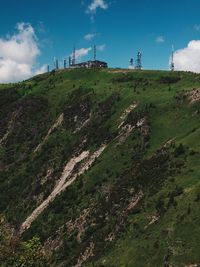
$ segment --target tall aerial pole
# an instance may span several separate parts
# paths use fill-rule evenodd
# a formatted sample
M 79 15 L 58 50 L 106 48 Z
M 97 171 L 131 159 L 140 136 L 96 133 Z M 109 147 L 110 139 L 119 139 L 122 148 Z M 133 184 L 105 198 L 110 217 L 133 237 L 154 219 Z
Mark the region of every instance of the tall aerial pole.
M 54 58 L 54 66 L 57 71 L 59 68 L 59 66 L 58 59 Z
M 73 65 L 77 64 L 76 63 L 76 49 L 74 45 L 73 55 L 72 64 Z
M 172 51 L 171 58 L 171 62 L 170 67 L 171 71 L 174 71 L 175 70 L 174 57 L 174 47 L 172 44 Z
M 70 68 L 72 64 L 72 60 L 70 55 L 69 60 L 69 68 Z
M 94 45 L 94 61 L 96 61 L 96 45 Z
M 64 68 L 65 70 L 67 66 L 67 62 L 65 58 L 64 60 Z
M 60 69 L 59 68 L 58 58 L 57 60 L 56 58 L 56 70 Z
M 50 68 L 48 64 L 47 66 L 47 73 L 51 72 L 50 71 Z
M 139 70 L 143 69 L 142 68 L 142 56 L 141 52 L 138 52 L 136 62 L 136 67 L 135 68 Z

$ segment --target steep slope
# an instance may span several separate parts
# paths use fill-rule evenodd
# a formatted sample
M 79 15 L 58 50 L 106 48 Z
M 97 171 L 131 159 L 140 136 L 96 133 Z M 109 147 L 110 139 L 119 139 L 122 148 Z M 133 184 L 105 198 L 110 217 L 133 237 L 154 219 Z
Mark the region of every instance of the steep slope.
M 41 266 L 84 266 L 127 267 L 158 266 L 199 266 L 200 262 L 200 204 L 200 143 L 199 139 L 200 127 L 200 75 L 191 73 L 178 72 L 111 70 L 64 70 L 38 76 L 19 84 L 0 86 L 0 213 L 5 216 L 12 230 L 12 235 L 22 241 L 32 242 L 37 235 L 40 239 L 46 252 L 44 264 L 41 258 Z M 2 266 L 10 266 L 4 257 L 0 262 Z

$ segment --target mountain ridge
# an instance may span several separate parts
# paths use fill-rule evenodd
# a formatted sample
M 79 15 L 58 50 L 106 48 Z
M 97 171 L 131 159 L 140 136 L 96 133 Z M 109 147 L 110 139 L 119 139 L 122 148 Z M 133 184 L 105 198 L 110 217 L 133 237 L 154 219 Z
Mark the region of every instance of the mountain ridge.
M 2 192 L 0 196 L 0 212 L 4 217 L 1 229 L 7 229 L 6 220 L 13 228 L 17 239 L 15 263 L 23 255 L 25 265 L 34 266 L 103 266 L 108 267 L 173 266 L 199 266 L 199 199 L 200 186 L 198 169 L 200 148 L 198 137 L 200 126 L 199 112 L 200 108 L 199 96 L 200 74 L 181 72 L 116 70 L 76 70 L 62 70 L 37 76 L 18 84 L 0 85 L 0 187 Z M 34 263 L 34 257 L 26 250 L 22 254 L 21 247 L 25 245 L 37 244 L 40 261 Z M 6 261 L 0 253 L 1 266 L 15 266 L 10 255 Z M 8 244 L 2 247 L 2 251 L 7 250 L 13 253 L 13 248 Z M 6 239 L 13 235 L 2 230 Z M 31 217 L 35 212 L 37 216 Z

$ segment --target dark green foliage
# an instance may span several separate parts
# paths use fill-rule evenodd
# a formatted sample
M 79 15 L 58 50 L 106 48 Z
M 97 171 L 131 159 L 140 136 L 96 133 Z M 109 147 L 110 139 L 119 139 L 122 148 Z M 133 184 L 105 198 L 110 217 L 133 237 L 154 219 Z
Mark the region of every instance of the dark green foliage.
M 9 90 L 7 89 L 0 90 L 0 107 L 2 107 L 6 105 L 10 105 L 13 102 L 17 100 L 21 97 L 20 91 L 18 89 L 14 88 L 10 88 Z
M 45 250 L 40 241 L 39 237 L 33 237 L 30 241 L 24 242 L 18 237 L 9 224 L 7 224 L 4 217 L 0 215 L 0 265 L 3 267 L 21 267 L 25 266 L 36 267 L 46 267 L 48 263 L 48 254 Z
M 180 76 L 175 76 L 172 75 L 168 76 L 161 76 L 159 80 L 160 80 L 161 83 L 171 85 L 169 84 L 173 84 L 179 82 L 181 80 Z
M 181 144 L 183 143 L 179 144 L 178 148 L 177 146 L 175 150 L 175 155 L 176 157 L 184 154 L 185 152 L 185 148 L 183 144 Z

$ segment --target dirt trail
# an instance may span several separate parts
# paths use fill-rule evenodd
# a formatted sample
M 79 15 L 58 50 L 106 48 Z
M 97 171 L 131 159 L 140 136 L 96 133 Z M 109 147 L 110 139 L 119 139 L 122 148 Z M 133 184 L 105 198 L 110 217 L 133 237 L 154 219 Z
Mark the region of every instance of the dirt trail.
M 57 128 L 63 123 L 64 119 L 64 114 L 62 113 L 58 118 L 51 128 L 49 130 L 47 134 L 44 138 L 42 142 L 38 145 L 34 151 L 35 154 L 44 144 L 48 139 L 49 137 L 56 128 Z
M 102 145 L 97 151 L 90 155 L 90 151 L 85 151 L 80 154 L 79 156 L 75 157 L 74 157 L 69 161 L 65 167 L 61 176 L 57 184 L 52 192 L 48 197 L 48 198 L 41 203 L 32 213 L 25 221 L 21 226 L 20 229 L 20 234 L 22 234 L 28 229 L 32 226 L 31 225 L 44 210 L 48 207 L 51 202 L 53 202 L 57 195 L 58 195 L 62 192 L 74 182 L 78 176 L 82 174 L 90 168 L 92 164 L 102 153 L 106 147 L 106 145 Z M 79 168 L 75 173 L 73 173 L 75 166 L 79 163 L 83 161 L 84 159 L 85 161 Z

